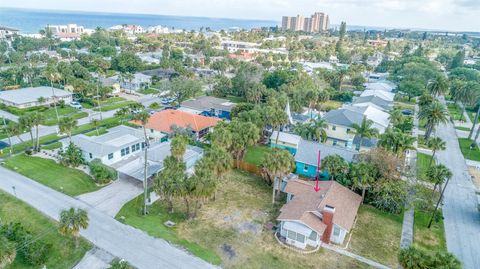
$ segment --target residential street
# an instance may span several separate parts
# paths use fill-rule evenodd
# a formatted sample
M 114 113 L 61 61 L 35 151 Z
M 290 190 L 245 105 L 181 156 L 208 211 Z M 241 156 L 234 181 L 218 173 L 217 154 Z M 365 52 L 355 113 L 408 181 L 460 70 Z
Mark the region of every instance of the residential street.
M 54 125 L 56 126 L 40 126 L 39 129 L 39 133 L 40 137 L 55 133 L 57 133 L 58 129 L 58 126 Z M 87 117 L 79 119 L 78 120 L 78 125 L 82 125 L 90 123 L 91 119 L 95 118 L 96 119 L 100 119 L 100 115 L 99 112 L 95 112 L 95 114 L 91 114 Z M 113 117 L 116 111 L 117 110 L 112 110 L 110 111 L 102 112 L 102 118 L 105 119 Z M 28 131 L 20 136 L 22 140 L 27 141 L 31 140 L 30 139 L 30 135 Z M 21 143 L 21 141 L 16 136 L 12 136 L 11 139 L 13 145 Z M 8 138 L 6 138 L 0 141 L 7 143 L 9 142 Z M 7 112 L 2 112 L 1 114 Z
M 58 220 L 60 211 L 72 207 L 82 208 L 87 210 L 90 221 L 88 229 L 81 231 L 81 235 L 98 247 L 116 256 L 123 258 L 136 268 L 214 268 L 214 266 L 169 244 L 164 240 L 154 238 L 139 230 L 129 226 L 122 224 L 106 214 L 92 207 L 81 201 L 58 192 L 5 168 L 0 167 L 0 189 L 4 190 L 31 205 L 44 214 L 54 219 Z M 13 191 L 12 186 L 15 186 L 15 192 Z
M 477 201 L 474 190 L 474 186 L 470 179 L 468 172 L 467 166 L 459 147 L 456 133 L 453 124 L 449 122 L 445 125 L 439 126 L 436 134 L 447 143 L 447 150 L 437 152 L 437 161 L 447 166 L 452 171 L 453 176 L 445 192 L 443 209 L 447 246 L 449 251 L 453 253 L 462 261 L 464 268 L 469 269 L 480 268 L 480 213 L 477 209 Z

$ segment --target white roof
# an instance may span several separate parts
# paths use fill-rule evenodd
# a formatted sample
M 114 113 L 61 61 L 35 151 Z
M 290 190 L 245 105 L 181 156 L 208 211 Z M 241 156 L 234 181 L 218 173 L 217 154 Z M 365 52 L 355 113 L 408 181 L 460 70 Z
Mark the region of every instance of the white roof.
M 54 88 L 43 86 L 38 87 L 30 87 L 14 90 L 0 91 L 0 99 L 16 104 L 24 104 L 28 103 L 37 102 L 40 97 L 47 99 L 51 99 L 53 95 L 58 98 L 59 97 L 63 97 L 70 96 L 73 94 L 67 91 L 56 88 Z
M 368 90 L 363 91 L 360 96 L 362 97 L 371 96 L 376 96 L 384 100 L 389 101 L 394 101 L 395 94 L 391 92 L 380 90 L 366 89 Z
M 292 231 L 308 236 L 311 234 L 312 230 L 313 229 L 311 229 L 305 225 L 294 221 L 284 221 L 283 226 L 283 228 L 288 230 Z
M 389 120 L 390 114 L 387 113 L 375 107 L 371 106 L 366 106 L 364 111 L 363 113 L 366 117 L 374 122 L 374 127 L 378 129 L 382 134 L 388 126 L 389 124 Z
M 291 144 L 298 145 L 301 139 L 301 137 L 297 135 L 283 132 L 280 132 L 279 135 L 278 140 L 282 142 L 285 142 Z M 273 131 L 271 137 L 270 136 L 271 141 L 275 141 L 277 137 L 277 131 Z
M 383 91 L 392 92 L 396 87 L 396 85 L 392 82 L 387 81 L 383 81 L 381 82 L 377 82 L 365 83 L 364 86 L 365 86 L 367 90 L 379 90 Z

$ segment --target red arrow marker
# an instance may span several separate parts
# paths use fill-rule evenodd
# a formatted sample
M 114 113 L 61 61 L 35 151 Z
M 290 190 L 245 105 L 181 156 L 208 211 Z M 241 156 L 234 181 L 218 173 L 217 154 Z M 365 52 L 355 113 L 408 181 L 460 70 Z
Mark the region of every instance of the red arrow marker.
M 318 153 L 317 166 L 317 170 L 316 181 L 316 185 L 314 189 L 317 193 L 320 189 L 318 185 L 320 171 L 321 159 L 320 149 Z

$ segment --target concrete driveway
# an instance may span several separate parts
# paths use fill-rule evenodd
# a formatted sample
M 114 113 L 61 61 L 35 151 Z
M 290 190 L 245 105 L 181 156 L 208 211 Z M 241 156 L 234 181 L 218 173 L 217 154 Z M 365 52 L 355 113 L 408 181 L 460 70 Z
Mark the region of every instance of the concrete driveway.
M 106 186 L 99 190 L 94 192 L 83 194 L 77 197 L 80 200 L 105 213 L 110 216 L 114 217 L 120 210 L 123 206 L 125 204 L 142 193 L 143 192 L 142 183 L 134 179 L 128 178 L 120 178 L 114 182 L 107 186 Z

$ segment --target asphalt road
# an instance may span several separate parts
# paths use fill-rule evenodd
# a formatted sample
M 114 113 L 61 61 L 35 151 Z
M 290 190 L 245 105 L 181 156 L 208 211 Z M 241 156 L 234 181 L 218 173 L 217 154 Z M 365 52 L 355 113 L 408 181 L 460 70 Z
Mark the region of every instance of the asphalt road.
M 124 259 L 137 268 L 187 268 L 192 269 L 199 268 L 215 268 L 214 266 L 169 244 L 163 240 L 151 237 L 142 231 L 126 225 L 122 224 L 106 214 L 81 201 L 58 192 L 5 168 L 0 167 L 0 189 L 5 191 L 11 194 L 16 194 L 16 197 L 24 201 L 51 218 L 58 220 L 60 211 L 71 207 L 82 208 L 87 211 L 90 219 L 89 227 L 85 230 L 81 230 L 81 235 L 99 248 L 105 250 L 113 255 Z M 15 186 L 15 193 L 13 191 L 11 186 Z
M 462 262 L 465 269 L 473 269 L 480 268 L 480 213 L 477 209 L 477 200 L 475 194 L 475 189 L 468 172 L 468 168 L 459 147 L 457 136 L 454 127 L 449 121 L 446 125 L 442 125 L 438 127 L 436 134 L 447 143 L 447 150 L 436 153 L 438 162 L 447 166 L 452 171 L 453 176 L 445 192 L 443 210 L 447 246 L 448 250 L 456 255 Z

